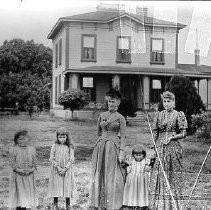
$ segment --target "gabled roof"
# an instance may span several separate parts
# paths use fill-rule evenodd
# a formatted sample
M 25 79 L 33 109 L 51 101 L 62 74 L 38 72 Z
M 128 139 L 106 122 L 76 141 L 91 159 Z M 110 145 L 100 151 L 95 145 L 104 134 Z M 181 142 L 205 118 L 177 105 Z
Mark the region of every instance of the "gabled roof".
M 186 25 L 178 23 L 166 21 L 150 17 L 143 16 L 131 13 L 121 12 L 121 13 L 117 11 L 95 11 L 97 12 L 92 12 L 81 14 L 70 16 L 60 18 L 55 25 L 51 31 L 48 36 L 48 39 L 52 39 L 60 28 L 61 28 L 64 22 L 84 22 L 103 23 L 108 23 L 120 18 L 125 17 L 131 18 L 132 19 L 144 25 L 149 26 L 157 26 L 168 27 L 172 27 L 180 29 L 181 29 L 187 26 Z

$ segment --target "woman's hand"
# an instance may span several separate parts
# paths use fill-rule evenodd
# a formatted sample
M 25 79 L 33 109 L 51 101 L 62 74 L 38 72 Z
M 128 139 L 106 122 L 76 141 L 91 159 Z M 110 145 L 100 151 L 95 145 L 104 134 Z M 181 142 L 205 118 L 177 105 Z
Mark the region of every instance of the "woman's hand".
M 60 173 L 62 170 L 63 169 L 59 166 L 57 166 L 58 173 Z
M 108 121 L 105 119 L 104 119 L 100 122 L 100 126 L 103 127 L 107 126 L 108 125 Z
M 170 143 L 169 142 L 173 139 L 173 136 L 169 136 L 171 137 L 166 138 L 163 143 L 164 144 L 166 145 Z
M 64 176 L 66 174 L 67 170 L 67 168 L 63 168 L 59 173 L 59 175 Z
M 118 159 L 120 163 L 124 162 L 125 157 L 123 149 L 122 151 L 121 149 L 119 155 Z

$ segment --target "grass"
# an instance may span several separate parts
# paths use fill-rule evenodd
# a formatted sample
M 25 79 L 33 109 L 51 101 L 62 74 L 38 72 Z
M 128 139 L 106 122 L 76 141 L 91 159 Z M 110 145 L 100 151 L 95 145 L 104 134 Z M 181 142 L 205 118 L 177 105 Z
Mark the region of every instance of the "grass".
M 7 205 L 9 177 L 8 149 L 13 143 L 13 139 L 14 133 L 20 129 L 27 129 L 29 132 L 32 145 L 36 146 L 38 161 L 38 171 L 36 183 L 38 188 L 39 200 L 39 209 L 44 209 L 52 202 L 47 196 L 47 191 L 49 167 L 49 155 L 51 146 L 55 140 L 56 134 L 55 136 L 56 129 L 62 126 L 67 127 L 71 134 L 76 148 L 75 151 L 76 162 L 75 167 L 75 175 L 77 191 L 73 209 L 88 209 L 91 167 L 91 156 L 94 145 L 97 139 L 96 132 L 96 121 L 84 120 L 70 120 L 66 121 L 60 118 L 52 117 L 47 115 L 43 115 L 31 119 L 27 116 L 23 115 L 17 116 L 1 116 L 0 133 L 0 159 L 1 157 L 0 166 L 0 209 Z M 184 162 L 184 167 L 187 172 L 198 173 L 199 170 L 207 151 L 210 145 L 210 141 L 202 139 L 198 139 L 192 135 L 183 140 L 184 155 L 183 164 Z M 132 145 L 139 143 L 149 147 L 152 146 L 150 131 L 147 125 L 143 123 L 143 125 L 135 126 L 127 125 L 126 138 L 127 154 L 130 153 Z M 202 172 L 205 174 L 211 173 L 211 153 L 206 162 Z M 205 183 L 209 181 L 209 178 L 204 177 L 201 181 Z M 64 206 L 64 200 L 60 199 L 60 206 Z M 203 184 L 203 188 L 206 190 L 207 186 Z M 192 179 L 195 179 L 194 173 Z

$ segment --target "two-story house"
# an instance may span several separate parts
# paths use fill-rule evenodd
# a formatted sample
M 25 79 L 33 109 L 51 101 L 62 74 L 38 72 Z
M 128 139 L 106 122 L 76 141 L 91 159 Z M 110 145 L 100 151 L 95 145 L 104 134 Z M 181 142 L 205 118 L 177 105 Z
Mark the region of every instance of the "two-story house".
M 52 107 L 55 111 L 63 108 L 58 103 L 58 94 L 69 88 L 78 88 L 90 93 L 92 102 L 91 106 L 95 105 L 100 108 L 104 100 L 105 93 L 112 87 L 119 89 L 124 98 L 131 100 L 138 109 L 149 109 L 150 105 L 159 101 L 160 94 L 164 89 L 165 85 L 170 79 L 171 75 L 185 75 L 198 82 L 202 79 L 206 79 L 207 83 L 206 97 L 207 108 L 211 109 L 211 67 L 197 65 L 199 57 L 199 51 L 195 50 L 196 64 L 191 65 L 185 64 L 178 64 L 178 39 L 179 31 L 186 27 L 183 24 L 170 22 L 149 17 L 145 14 L 137 14 L 127 13 L 123 11 L 104 11 L 99 10 L 93 12 L 60 18 L 47 37 L 53 41 L 53 66 Z

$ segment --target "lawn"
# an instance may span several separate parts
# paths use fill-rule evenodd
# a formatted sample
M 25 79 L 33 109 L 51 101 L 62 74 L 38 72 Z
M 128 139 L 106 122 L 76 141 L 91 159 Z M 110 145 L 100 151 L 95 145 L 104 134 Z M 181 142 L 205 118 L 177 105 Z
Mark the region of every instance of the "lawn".
M 66 121 L 60 118 L 51 117 L 47 115 L 43 115 L 30 119 L 25 115 L 21 115 L 17 116 L 1 116 L 0 133 L 0 159 L 0 208 L 2 209 L 7 206 L 8 193 L 9 175 L 8 150 L 13 143 L 13 136 L 16 131 L 23 128 L 28 130 L 31 137 L 31 141 L 30 143 L 36 147 L 38 160 L 38 168 L 36 182 L 38 193 L 39 209 L 47 209 L 52 200 L 47 197 L 47 192 L 49 168 L 50 165 L 48 160 L 51 146 L 55 140 L 55 132 L 58 127 L 65 126 L 71 132 L 76 149 L 75 154 L 76 158 L 75 169 L 76 195 L 73 204 L 73 209 L 88 209 L 89 203 L 89 195 L 91 167 L 91 156 L 93 148 L 97 138 L 96 135 L 96 122 L 88 120 L 78 121 Z M 184 156 L 184 168 L 187 173 L 186 177 L 187 195 L 189 194 L 201 165 L 208 149 L 210 145 L 210 141 L 202 139 L 198 139 L 192 135 L 183 140 Z M 194 193 L 195 200 L 190 201 L 190 206 L 201 206 L 206 205 L 211 207 L 211 158 L 211 154 L 210 154 L 204 166 Z M 128 125 L 127 128 L 126 139 L 127 153 L 129 154 L 131 150 L 131 146 L 138 143 L 142 144 L 148 147 L 152 145 L 151 137 L 149 128 L 147 124 L 143 123 L 142 125 Z M 61 198 L 59 205 L 64 206 L 64 200 Z M 196 199 L 203 199 L 199 201 Z

